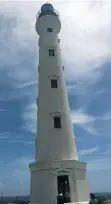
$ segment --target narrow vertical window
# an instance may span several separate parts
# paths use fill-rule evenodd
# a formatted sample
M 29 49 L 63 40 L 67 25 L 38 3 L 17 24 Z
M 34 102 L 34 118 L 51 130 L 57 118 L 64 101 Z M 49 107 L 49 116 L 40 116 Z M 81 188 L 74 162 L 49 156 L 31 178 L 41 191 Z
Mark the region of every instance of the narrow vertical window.
M 57 88 L 57 79 L 51 79 L 51 88 Z
M 54 128 L 61 128 L 61 120 L 60 116 L 55 116 L 54 119 Z
M 47 28 L 47 32 L 53 32 L 52 28 Z
M 55 55 L 54 50 L 55 49 L 49 49 L 49 56 L 54 56 Z

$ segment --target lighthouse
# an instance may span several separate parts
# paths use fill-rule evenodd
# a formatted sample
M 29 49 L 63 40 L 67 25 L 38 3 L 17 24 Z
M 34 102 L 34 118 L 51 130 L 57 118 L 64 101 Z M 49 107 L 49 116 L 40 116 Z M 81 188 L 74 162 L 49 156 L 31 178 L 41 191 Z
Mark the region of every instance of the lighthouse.
M 48 204 L 57 203 L 57 196 L 61 193 L 63 196 L 63 203 L 88 202 L 89 198 L 88 186 L 86 172 L 86 163 L 79 161 L 76 148 L 76 141 L 73 129 L 71 118 L 70 110 L 68 100 L 67 91 L 64 76 L 64 69 L 61 57 L 60 40 L 58 36 L 61 29 L 61 24 L 58 12 L 54 8 L 51 4 L 47 3 L 42 6 L 40 11 L 37 16 L 35 25 L 36 31 L 39 36 L 38 47 L 39 45 L 39 59 L 38 72 L 39 76 L 38 83 L 38 93 L 37 104 L 38 108 L 37 117 L 37 126 L 36 149 L 36 155 L 35 162 L 29 165 L 31 173 L 30 190 L 30 204 Z

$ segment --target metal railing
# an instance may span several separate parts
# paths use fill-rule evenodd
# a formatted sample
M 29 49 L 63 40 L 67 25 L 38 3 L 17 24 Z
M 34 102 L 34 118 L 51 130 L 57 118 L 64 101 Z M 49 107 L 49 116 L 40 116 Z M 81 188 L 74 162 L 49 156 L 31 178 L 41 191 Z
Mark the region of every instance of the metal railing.
M 52 9 L 54 10 L 50 10 L 46 12 L 44 10 L 44 12 L 40 10 L 37 14 L 36 16 L 36 20 L 41 17 L 47 15 L 53 15 L 58 17 L 59 19 L 59 14 L 56 9 Z

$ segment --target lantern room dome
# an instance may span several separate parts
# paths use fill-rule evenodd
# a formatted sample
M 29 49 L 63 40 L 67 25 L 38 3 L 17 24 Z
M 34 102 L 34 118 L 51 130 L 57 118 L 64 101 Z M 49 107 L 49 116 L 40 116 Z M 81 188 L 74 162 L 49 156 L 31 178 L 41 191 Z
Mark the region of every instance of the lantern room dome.
M 50 15 L 58 17 L 59 16 L 57 12 L 51 4 L 47 3 L 43 5 L 42 5 L 41 9 L 38 14 L 38 18 L 39 18 L 46 15 Z

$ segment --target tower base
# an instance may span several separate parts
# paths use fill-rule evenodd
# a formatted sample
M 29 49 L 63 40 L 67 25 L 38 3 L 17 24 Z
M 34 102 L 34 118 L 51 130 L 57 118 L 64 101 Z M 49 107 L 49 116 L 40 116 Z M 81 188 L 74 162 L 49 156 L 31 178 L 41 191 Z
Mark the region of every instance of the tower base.
M 60 189 L 64 187 L 59 188 L 61 184 L 62 186 L 62 181 L 64 184 L 64 179 L 66 179 L 65 183 L 69 182 L 68 183 L 67 193 L 65 192 L 66 197 L 66 193 L 70 198 L 70 203 L 82 203 L 86 204 L 89 202 L 89 198 L 88 185 L 86 174 L 86 163 L 81 162 L 76 160 L 65 160 L 61 161 L 56 161 L 48 163 L 42 162 L 34 163 L 29 165 L 31 173 L 31 177 L 30 196 L 30 203 L 33 204 L 56 204 L 57 202 L 57 197 L 60 192 Z M 67 203 L 67 201 L 64 200 L 64 203 Z

